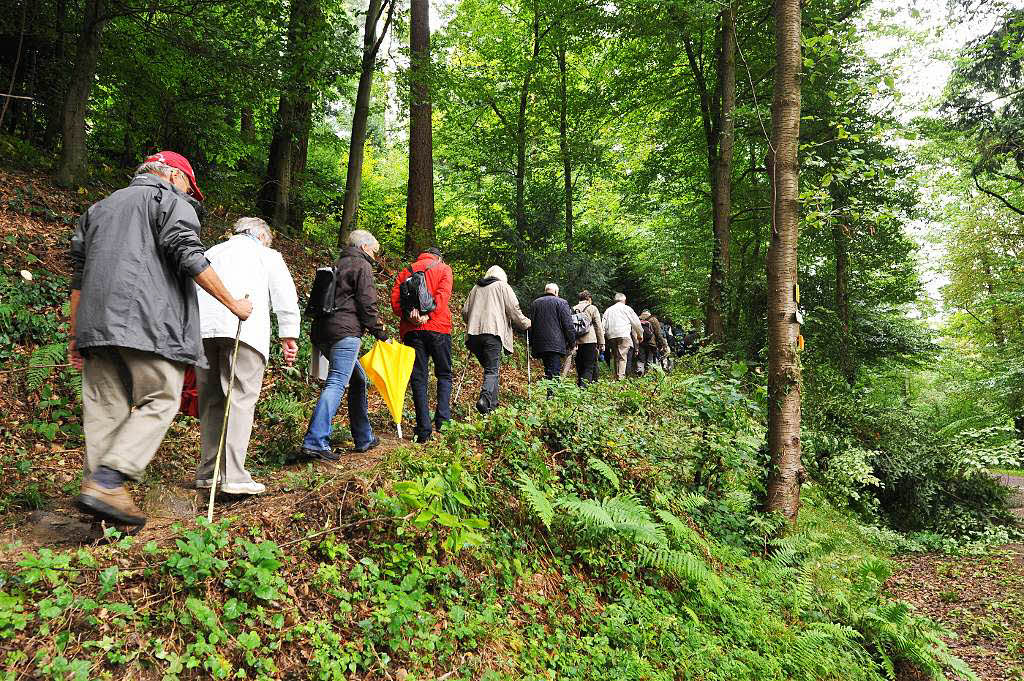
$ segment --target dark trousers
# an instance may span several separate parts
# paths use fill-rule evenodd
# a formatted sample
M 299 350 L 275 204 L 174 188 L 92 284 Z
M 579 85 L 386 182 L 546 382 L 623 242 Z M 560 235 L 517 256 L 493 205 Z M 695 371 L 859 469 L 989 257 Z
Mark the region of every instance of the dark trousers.
M 451 335 L 433 331 L 411 331 L 404 336 L 403 342 L 415 350 L 416 356 L 410 381 L 417 421 L 415 431 L 416 435 L 422 438 L 430 437 L 433 427 L 440 430 L 442 424 L 451 419 L 450 403 L 452 388 L 452 354 Z M 437 381 L 437 402 L 432 424 L 428 398 L 428 363 L 431 359 L 434 364 L 434 371 Z
M 545 379 L 560 378 L 561 374 L 562 363 L 564 355 L 557 352 L 542 352 L 539 358 L 542 360 L 545 372 Z
M 597 343 L 585 343 L 577 345 L 576 358 L 576 366 L 578 377 L 578 385 L 582 386 L 586 382 L 593 382 L 597 381 L 599 376 L 598 369 L 598 347 Z
M 483 369 L 483 383 L 477 404 L 478 411 L 485 414 L 498 408 L 499 378 L 499 372 L 503 349 L 501 337 L 491 334 L 467 335 L 467 347 L 479 361 Z

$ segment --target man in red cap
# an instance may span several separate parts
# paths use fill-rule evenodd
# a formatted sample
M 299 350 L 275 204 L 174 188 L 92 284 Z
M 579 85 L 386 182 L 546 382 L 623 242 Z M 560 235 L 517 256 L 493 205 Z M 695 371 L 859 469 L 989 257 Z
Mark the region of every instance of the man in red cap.
M 200 225 L 196 209 L 202 196 L 189 161 L 177 153 L 166 151 L 147 157 L 129 185 L 90 207 L 80 218 L 70 243 L 74 270 L 71 284 L 69 361 L 83 372 L 83 421 L 86 443 L 86 473 L 77 503 L 91 515 L 125 524 L 142 525 L 147 521 L 124 487 L 125 479 L 139 480 L 158 448 L 178 408 L 186 366 L 207 367 L 201 339 L 195 282 L 243 321 L 253 310 L 250 300 L 233 298 L 210 265 L 199 237 Z

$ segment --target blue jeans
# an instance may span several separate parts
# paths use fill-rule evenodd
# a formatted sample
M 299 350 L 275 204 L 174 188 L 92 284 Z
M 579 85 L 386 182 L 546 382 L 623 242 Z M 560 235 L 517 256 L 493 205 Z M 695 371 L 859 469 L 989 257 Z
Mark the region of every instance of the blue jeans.
M 329 439 L 332 429 L 332 420 L 339 408 L 347 385 L 348 389 L 348 408 L 350 425 L 355 447 L 367 446 L 373 440 L 373 433 L 368 417 L 367 394 L 367 377 L 357 358 L 362 344 L 360 338 L 352 336 L 340 339 L 329 350 L 329 370 L 325 385 L 315 408 L 303 442 L 303 448 L 315 451 L 332 451 Z

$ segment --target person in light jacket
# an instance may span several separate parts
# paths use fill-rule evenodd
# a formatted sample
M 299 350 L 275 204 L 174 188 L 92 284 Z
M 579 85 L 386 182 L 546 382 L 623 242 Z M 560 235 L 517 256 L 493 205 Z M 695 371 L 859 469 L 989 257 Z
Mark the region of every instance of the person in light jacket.
M 145 159 L 130 184 L 91 206 L 80 218 L 70 243 L 74 272 L 71 280 L 69 362 L 82 372 L 83 425 L 86 445 L 85 471 L 77 503 L 89 514 L 119 523 L 141 526 L 147 521 L 124 486 L 126 479 L 139 480 L 158 449 L 179 407 L 186 366 L 206 366 L 201 342 L 196 285 L 206 290 L 237 319 L 247 319 L 253 309 L 251 301 L 232 297 L 207 258 L 199 236 L 200 224 L 196 208 L 203 198 L 188 160 L 176 153 L 164 150 Z
M 622 293 L 616 293 L 614 297 L 615 303 L 606 309 L 603 316 L 605 339 L 609 351 L 612 355 L 616 379 L 622 381 L 625 377 L 630 351 L 636 343 L 635 338 L 642 338 L 643 332 L 639 317 L 631 307 L 626 304 L 626 296 Z
M 578 378 L 577 383 L 582 387 L 585 382 L 595 382 L 598 378 L 598 362 L 599 354 L 605 350 L 605 335 L 602 317 L 597 308 L 593 303 L 591 292 L 584 290 L 578 294 L 579 302 L 573 309 L 574 313 L 588 315 L 591 321 L 591 328 L 576 340 L 576 365 Z
M 241 327 L 234 373 L 235 377 L 221 467 L 222 491 L 229 494 L 259 494 L 265 491 L 265 485 L 255 481 L 245 467 L 246 456 L 266 364 L 269 358 L 271 332 L 270 309 L 276 314 L 285 364 L 291 365 L 297 356 L 300 315 L 295 286 L 281 254 L 270 248 L 273 236 L 268 224 L 260 218 L 244 217 L 234 223 L 232 238 L 207 250 L 206 256 L 219 273 L 229 291 L 240 296 L 248 294 L 253 304 L 253 313 Z M 199 292 L 200 323 L 204 349 L 209 368 L 196 370 L 201 430 L 201 458 L 196 475 L 196 488 L 210 489 L 222 430 L 238 321 L 208 294 Z
M 466 324 L 466 343 L 468 348 L 477 358 L 483 369 L 483 383 L 476 407 L 481 414 L 486 414 L 498 407 L 499 375 L 502 352 L 513 353 L 513 326 L 523 332 L 531 327 L 531 320 L 522 313 L 517 297 L 507 282 L 507 275 L 501 267 L 495 265 L 488 269 L 484 277 L 479 280 L 471 291 L 462 309 L 462 316 Z

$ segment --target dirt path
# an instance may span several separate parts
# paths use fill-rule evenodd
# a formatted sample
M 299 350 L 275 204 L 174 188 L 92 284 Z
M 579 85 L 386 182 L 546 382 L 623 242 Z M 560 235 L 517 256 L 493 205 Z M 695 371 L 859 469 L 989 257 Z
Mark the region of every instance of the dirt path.
M 900 566 L 887 585 L 894 596 L 910 603 L 921 613 L 927 615 L 954 633 L 947 641 L 955 654 L 969 663 L 983 681 L 1024 681 L 1024 544 L 1011 544 L 993 549 L 981 556 L 951 556 L 932 554 L 910 556 L 899 562 Z M 1024 519 L 1024 477 L 1000 474 L 996 478 L 1015 491 L 1010 503 L 1014 513 Z

